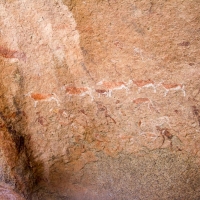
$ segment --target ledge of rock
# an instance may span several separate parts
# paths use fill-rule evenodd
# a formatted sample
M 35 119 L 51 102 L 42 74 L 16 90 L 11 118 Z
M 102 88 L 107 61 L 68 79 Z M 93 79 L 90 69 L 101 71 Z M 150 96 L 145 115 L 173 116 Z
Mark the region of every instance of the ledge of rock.
M 78 200 L 114 200 L 118 199 L 151 200 L 160 200 L 179 199 L 196 200 L 200 199 L 200 44 L 200 4 L 199 0 L 179 0 L 175 1 L 157 0 L 94 0 L 45 0 L 1 0 L 0 5 L 0 199 L 57 200 L 61 199 Z

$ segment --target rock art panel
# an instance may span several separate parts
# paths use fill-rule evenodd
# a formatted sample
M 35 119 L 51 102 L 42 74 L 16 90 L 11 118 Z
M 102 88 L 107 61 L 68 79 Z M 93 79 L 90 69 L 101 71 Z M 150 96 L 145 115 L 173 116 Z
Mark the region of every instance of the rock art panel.
M 0 1 L 0 161 L 0 182 L 8 184 L 0 190 L 0 196 L 5 199 L 8 195 L 19 195 L 27 199 L 109 199 L 199 199 L 200 189 L 199 175 L 200 151 L 200 126 L 199 89 L 200 81 L 199 62 L 199 32 L 200 28 L 199 15 L 200 4 L 196 1 L 148 1 L 127 0 L 123 1 L 115 0 L 90 1 L 70 0 L 35 0 Z

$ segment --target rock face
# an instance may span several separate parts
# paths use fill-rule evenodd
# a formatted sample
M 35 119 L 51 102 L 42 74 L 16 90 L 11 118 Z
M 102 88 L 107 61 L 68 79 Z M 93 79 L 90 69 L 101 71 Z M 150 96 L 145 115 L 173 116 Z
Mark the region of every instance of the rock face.
M 87 0 L 2 0 L 0 4 L 0 199 L 20 199 L 45 200 L 49 199 L 92 200 L 114 200 L 118 199 L 149 200 L 164 200 L 179 199 L 196 200 L 200 199 L 200 44 L 200 4 L 199 0 L 180 0 L 174 1 L 158 0 L 97 0 L 93 1 Z

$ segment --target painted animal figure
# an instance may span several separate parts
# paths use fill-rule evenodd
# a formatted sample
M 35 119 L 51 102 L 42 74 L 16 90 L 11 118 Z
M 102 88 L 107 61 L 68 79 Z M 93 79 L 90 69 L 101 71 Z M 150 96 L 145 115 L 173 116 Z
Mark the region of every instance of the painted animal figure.
M 34 107 L 36 107 L 39 101 L 45 101 L 49 102 L 52 101 L 56 101 L 57 105 L 60 106 L 60 105 L 59 101 L 60 102 L 56 94 L 54 93 L 50 94 L 46 93 L 33 93 L 31 92 L 26 95 L 27 96 L 31 97 L 34 101 Z
M 186 95 L 185 88 L 183 84 L 172 84 L 162 83 L 163 88 L 165 89 L 165 93 L 164 96 L 167 96 L 168 92 L 171 91 L 182 91 L 183 93 L 184 98 Z
M 117 90 L 125 89 L 127 93 L 128 89 L 127 85 L 123 82 L 119 81 L 121 82 L 115 81 L 101 81 L 98 83 L 96 84 L 100 86 L 104 89 L 101 89 L 101 90 L 105 90 L 106 91 L 107 89 L 107 96 L 110 97 L 112 96 L 112 91 Z M 100 90 L 99 88 L 99 92 Z
M 93 99 L 94 99 L 90 88 L 86 87 L 79 87 L 69 86 L 65 88 L 66 93 L 71 96 L 76 95 L 82 96 L 89 95 L 93 101 Z
M 134 99 L 133 102 L 138 105 L 143 104 L 147 104 L 149 109 L 150 109 L 150 106 L 154 106 L 153 105 L 152 101 L 148 98 L 136 98 L 138 99 Z
M 153 88 L 154 93 L 156 93 L 156 87 L 154 81 L 150 80 L 133 80 L 133 82 L 138 88 L 138 92 L 140 92 L 142 88 Z

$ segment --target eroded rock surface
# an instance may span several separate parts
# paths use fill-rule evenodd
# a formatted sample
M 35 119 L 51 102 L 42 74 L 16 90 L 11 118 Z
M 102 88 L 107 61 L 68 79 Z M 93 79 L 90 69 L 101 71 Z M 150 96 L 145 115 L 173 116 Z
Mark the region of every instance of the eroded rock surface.
M 4 199 L 13 199 L 7 195 L 22 195 L 27 199 L 73 199 L 77 200 L 128 199 L 140 200 L 151 199 L 179 199 L 198 200 L 200 196 L 200 55 L 199 37 L 200 33 L 200 2 L 196 0 L 160 1 L 148 0 L 144 1 L 134 0 L 97 0 L 93 1 L 87 0 L 35 0 L 10 0 L 0 2 L 0 162 L 0 182 L 8 184 L 0 192 Z

